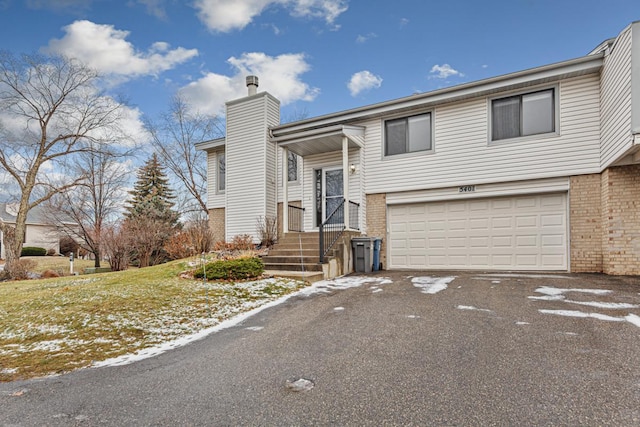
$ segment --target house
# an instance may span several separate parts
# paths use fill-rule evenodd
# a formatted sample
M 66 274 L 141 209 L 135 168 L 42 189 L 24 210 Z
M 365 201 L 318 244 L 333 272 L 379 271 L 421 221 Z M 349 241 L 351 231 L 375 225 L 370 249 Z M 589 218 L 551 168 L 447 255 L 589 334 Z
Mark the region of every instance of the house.
M 59 254 L 59 245 L 60 233 L 58 229 L 47 216 L 46 211 L 40 206 L 31 209 L 27 215 L 26 230 L 24 242 L 24 246 L 39 247 L 47 249 L 52 249 Z M 9 224 L 15 223 L 18 208 L 17 203 L 0 203 L 0 220 Z M 0 259 L 5 259 L 5 251 L 2 232 L 0 230 Z
M 542 270 L 640 275 L 640 22 L 633 22 L 614 38 L 605 41 L 585 56 L 496 77 L 285 124 L 279 124 L 279 101 L 266 92 L 257 92 L 257 77 L 248 77 L 249 96 L 226 103 L 226 137 L 197 144 L 208 153 L 208 202 L 212 229 L 220 241 L 241 234 L 256 235 L 256 217 L 277 217 L 283 238 L 295 231 L 310 234 L 339 223 L 344 234 L 335 241 L 343 245 L 341 273 L 350 270 L 348 237 L 354 234 L 382 237 L 381 264 L 387 269 L 437 269 Z

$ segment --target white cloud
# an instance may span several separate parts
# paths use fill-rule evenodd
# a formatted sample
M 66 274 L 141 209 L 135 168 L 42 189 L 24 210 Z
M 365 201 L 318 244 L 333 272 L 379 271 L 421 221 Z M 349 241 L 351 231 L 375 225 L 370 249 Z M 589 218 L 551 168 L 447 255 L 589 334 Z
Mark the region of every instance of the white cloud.
M 235 70 L 232 76 L 210 73 L 180 89 L 180 93 L 188 99 L 193 109 L 204 113 L 220 115 L 224 113 L 224 106 L 226 101 L 242 97 L 247 95 L 245 80 L 247 75 L 257 75 L 259 79 L 259 91 L 264 90 L 275 96 L 284 105 L 300 100 L 311 101 L 318 95 L 319 89 L 311 87 L 302 81 L 300 76 L 311 68 L 302 54 L 284 54 L 273 57 L 269 56 L 264 53 L 254 52 L 242 54 L 239 58 L 231 57 L 227 61 Z
M 91 6 L 92 0 L 27 0 L 26 4 L 28 8 L 37 10 L 41 9 L 45 9 L 57 11 L 70 11 L 77 12 L 82 11 L 87 9 Z
M 369 33 L 366 35 L 358 35 L 356 39 L 356 42 L 359 43 L 364 43 L 369 40 L 378 36 L 374 33 Z
M 145 5 L 148 13 L 160 19 L 166 19 L 167 15 L 166 16 L 166 11 L 164 5 L 164 0 L 137 0 L 138 3 Z
M 66 34 L 63 38 L 51 40 L 45 51 L 52 53 L 56 53 L 79 59 L 102 74 L 121 81 L 138 76 L 147 75 L 156 75 L 190 59 L 198 55 L 198 51 L 194 49 L 187 49 L 180 47 L 172 50 L 166 42 L 155 42 L 147 52 L 137 51 L 133 45 L 126 39 L 130 32 L 116 29 L 111 25 L 101 25 L 85 20 L 81 20 L 64 27 Z
M 196 0 L 195 4 L 200 20 L 211 30 L 217 32 L 228 32 L 245 28 L 255 17 L 260 15 L 269 6 L 280 6 L 289 10 L 292 16 L 324 19 L 328 25 L 333 25 L 336 18 L 348 9 L 346 0 Z
M 431 68 L 430 73 L 432 74 L 429 78 L 438 78 L 445 79 L 451 76 L 456 76 L 463 77 L 464 74 L 454 69 L 448 64 L 444 63 L 446 64 L 440 65 L 435 65 Z
M 365 70 L 353 74 L 348 84 L 349 90 L 352 96 L 356 96 L 362 92 L 368 90 L 375 88 L 379 88 L 381 86 L 383 79 L 379 76 L 374 75 L 369 71 Z

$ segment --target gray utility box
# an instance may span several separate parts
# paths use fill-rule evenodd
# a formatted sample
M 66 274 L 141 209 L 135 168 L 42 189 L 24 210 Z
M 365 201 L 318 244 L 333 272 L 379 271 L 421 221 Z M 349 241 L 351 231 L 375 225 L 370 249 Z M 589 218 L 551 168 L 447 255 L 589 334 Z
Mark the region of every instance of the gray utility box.
M 370 273 L 372 270 L 372 257 L 371 257 L 374 238 L 368 237 L 355 237 L 351 239 L 352 251 L 353 249 L 354 268 L 355 272 L 362 273 Z

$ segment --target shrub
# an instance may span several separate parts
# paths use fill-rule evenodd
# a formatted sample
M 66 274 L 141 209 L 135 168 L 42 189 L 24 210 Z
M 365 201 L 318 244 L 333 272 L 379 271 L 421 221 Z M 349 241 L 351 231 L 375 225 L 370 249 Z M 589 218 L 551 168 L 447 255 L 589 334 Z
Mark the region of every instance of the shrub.
M 39 247 L 23 247 L 21 252 L 21 256 L 45 256 L 47 253 L 47 249 Z
M 62 275 L 58 272 L 54 270 L 45 270 L 42 274 L 42 278 L 56 278 L 61 276 Z
M 261 259 L 256 257 L 249 258 L 240 258 L 229 260 L 214 261 L 205 265 L 206 277 L 209 280 L 241 280 L 260 277 L 264 270 L 264 265 Z M 203 278 L 203 269 L 199 268 L 193 275 L 197 278 Z
M 206 220 L 199 220 L 191 223 L 185 228 L 170 238 L 165 245 L 164 249 L 170 259 L 181 259 L 207 252 L 211 249 L 213 240 L 213 235 Z
M 270 247 L 274 245 L 277 240 L 278 227 L 277 218 L 275 217 L 258 217 L 256 225 L 256 229 L 261 241 L 261 246 L 266 247 Z
M 231 242 L 226 242 L 220 241 L 215 244 L 213 250 L 216 251 L 239 251 L 254 250 L 256 245 L 253 242 L 253 236 L 246 234 L 242 235 L 236 235 Z
M 35 261 L 27 259 L 20 259 L 16 264 L 13 269 L 12 273 L 14 279 L 18 280 L 22 280 L 30 278 L 29 273 L 38 265 Z
M 46 255 L 49 256 L 54 256 L 56 254 L 56 250 L 52 248 L 49 248 Z
M 76 253 L 80 245 L 72 238 L 68 236 L 64 236 L 60 238 L 60 253 L 68 257 L 71 252 Z

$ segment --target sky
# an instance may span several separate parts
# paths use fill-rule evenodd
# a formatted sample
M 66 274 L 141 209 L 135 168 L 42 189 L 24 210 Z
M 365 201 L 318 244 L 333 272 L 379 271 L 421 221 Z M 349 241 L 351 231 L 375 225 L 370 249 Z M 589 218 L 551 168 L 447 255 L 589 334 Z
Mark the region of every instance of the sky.
M 199 112 L 222 116 L 226 101 L 247 95 L 244 79 L 249 74 L 259 75 L 261 91 L 268 91 L 282 101 L 282 122 L 326 114 L 583 56 L 604 40 L 618 35 L 629 23 L 640 19 L 639 0 L 500 0 L 496 1 L 462 0 L 437 1 L 419 0 L 182 0 L 0 0 L 0 49 L 18 53 L 59 53 L 80 59 L 99 71 L 108 92 L 125 98 L 136 119 L 155 118 L 169 109 L 169 99 L 179 93 Z

